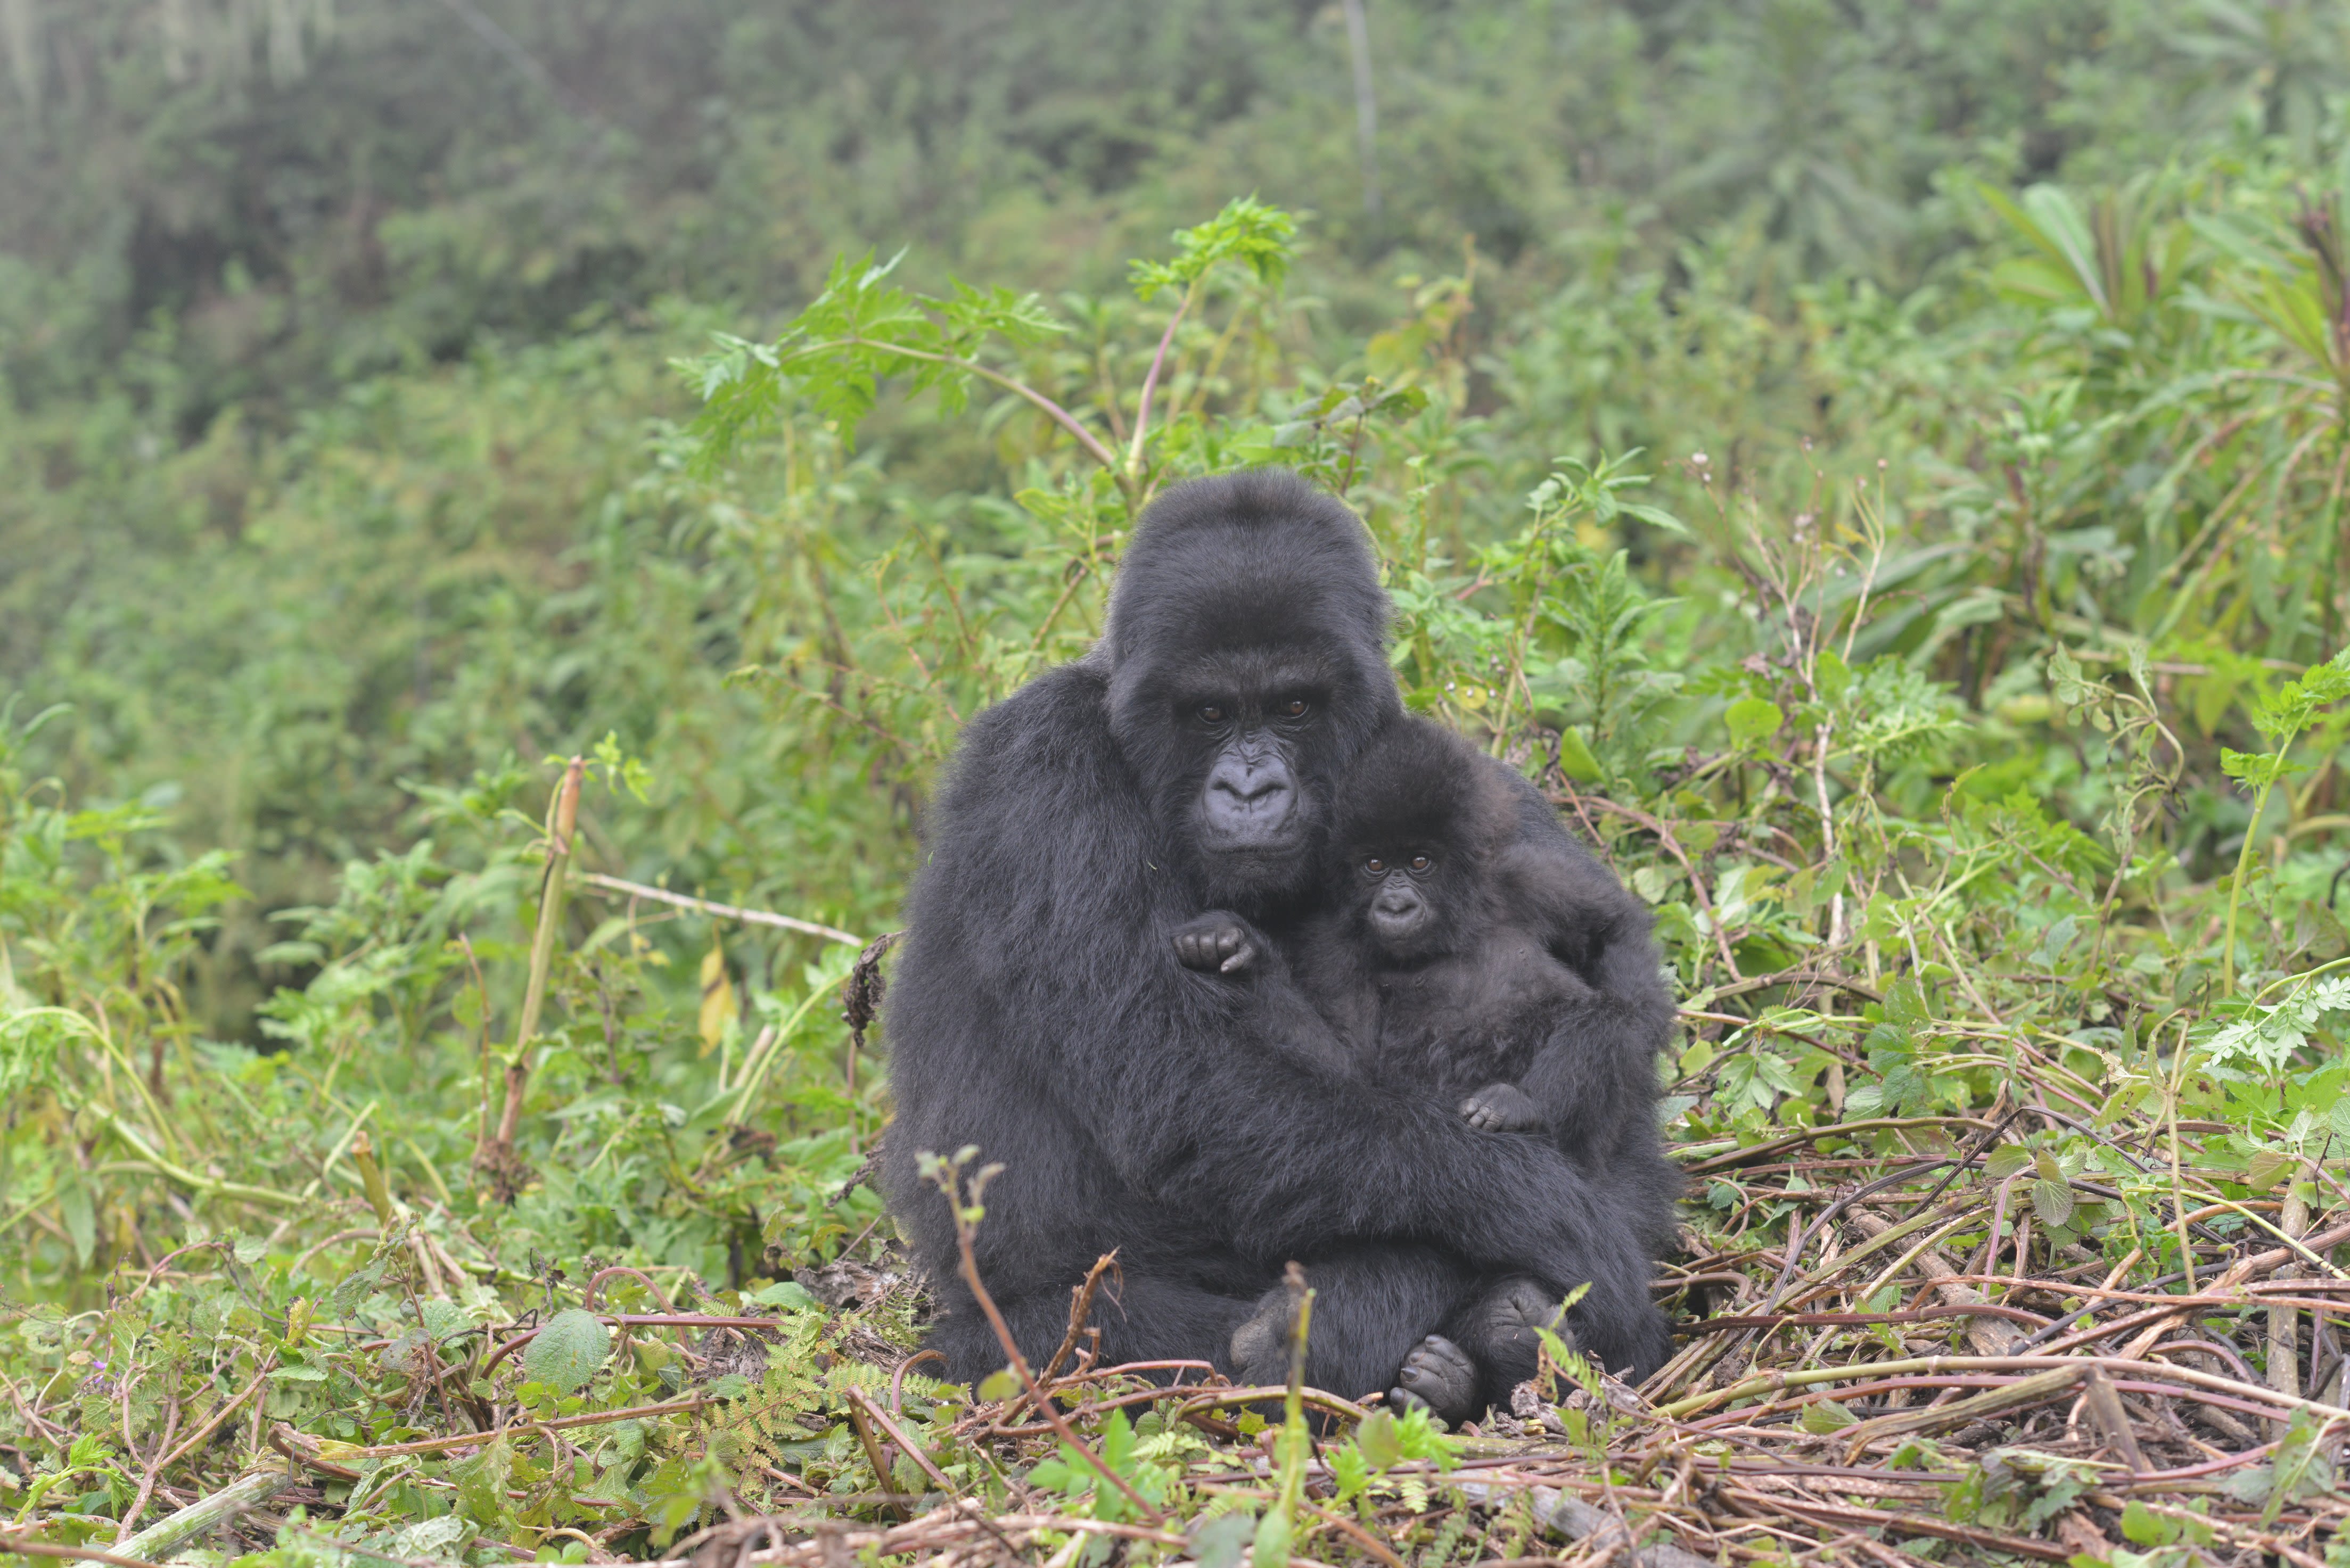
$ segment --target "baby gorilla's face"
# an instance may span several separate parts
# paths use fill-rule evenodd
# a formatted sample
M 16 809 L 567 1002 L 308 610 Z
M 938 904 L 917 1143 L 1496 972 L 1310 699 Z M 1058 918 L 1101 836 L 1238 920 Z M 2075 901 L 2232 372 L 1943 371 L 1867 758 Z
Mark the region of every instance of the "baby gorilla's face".
M 1377 943 L 1391 956 L 1407 957 L 1426 949 L 1435 935 L 1439 917 L 1433 883 L 1438 863 L 1434 852 L 1422 846 L 1385 846 L 1356 857 L 1358 891 L 1365 900 L 1365 922 Z

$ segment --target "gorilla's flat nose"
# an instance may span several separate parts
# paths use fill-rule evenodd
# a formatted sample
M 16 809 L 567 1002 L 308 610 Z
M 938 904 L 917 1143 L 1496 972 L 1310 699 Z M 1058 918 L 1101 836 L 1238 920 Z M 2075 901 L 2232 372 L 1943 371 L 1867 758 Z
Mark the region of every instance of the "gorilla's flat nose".
M 1229 763 L 1215 769 L 1209 783 L 1212 792 L 1231 797 L 1231 804 L 1253 810 L 1272 804 L 1273 799 L 1286 793 L 1290 787 L 1287 778 L 1282 770 L 1243 763 Z
M 1205 827 L 1218 849 L 1270 849 L 1287 844 L 1298 827 L 1298 789 L 1295 779 L 1278 753 L 1263 752 L 1253 753 L 1226 754 L 1211 770 L 1202 804 Z
M 1410 912 L 1419 908 L 1419 899 L 1407 890 L 1388 889 L 1381 892 L 1374 901 L 1374 908 L 1381 913 L 1399 915 Z

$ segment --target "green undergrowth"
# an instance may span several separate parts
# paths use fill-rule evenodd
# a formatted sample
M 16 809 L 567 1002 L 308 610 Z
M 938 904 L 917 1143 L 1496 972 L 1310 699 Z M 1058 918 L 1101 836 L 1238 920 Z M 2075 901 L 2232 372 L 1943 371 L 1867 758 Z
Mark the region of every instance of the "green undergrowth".
M 1469 348 L 1474 271 L 1419 286 L 1410 312 L 1334 361 L 1293 326 L 1294 214 L 1242 200 L 1135 265 L 1128 295 L 1047 299 L 1005 288 L 917 293 L 883 261 L 850 255 L 779 336 L 721 337 L 680 365 L 701 416 L 656 423 L 607 493 L 546 615 L 574 617 L 591 745 L 398 786 L 399 845 L 352 857 L 312 905 L 274 909 L 256 972 L 285 974 L 233 1040 L 191 991 L 264 856 L 186 849 L 165 798 L 93 802 L 34 764 L 80 716 L 15 705 L 0 727 L 0 1502 L 12 1540 L 66 1548 L 322 1564 L 640 1557 L 756 1516 L 873 1557 L 981 1549 L 1076 1560 L 1539 1556 L 1551 1520 L 1494 1458 L 1547 1455 L 1546 1486 L 1622 1488 L 1667 1525 L 1727 1441 L 1632 1414 L 1562 1345 L 1529 1407 L 1468 1438 L 1382 1414 L 1308 1436 L 1307 1395 L 1167 1396 L 1086 1369 L 1035 1413 L 1020 1375 L 955 1391 L 905 1362 L 923 1307 L 862 1169 L 887 1116 L 884 932 L 916 849 L 912 815 L 970 714 L 1089 642 L 1132 518 L 1170 481 L 1264 462 L 1296 467 L 1364 512 L 1399 607 L 1391 659 L 1407 698 L 1525 771 L 1652 909 L 1688 1026 L 1668 1063 L 1667 1130 L 1691 1178 L 1682 1244 L 1660 1286 L 1689 1334 L 1647 1397 L 1690 1423 L 1778 1395 L 1740 1379 L 1981 1351 L 1984 1318 L 1944 1314 L 1911 1265 L 1941 1257 L 2014 1315 L 2050 1321 L 2080 1303 L 2066 1288 L 2178 1292 L 2342 1217 L 2350 940 L 2340 914 L 2350 684 L 2335 564 L 2349 453 L 2339 202 L 2275 149 L 2096 191 L 1969 194 L 2000 238 L 1953 295 L 1891 306 L 1861 289 L 1809 294 L 1779 327 L 1796 385 L 1745 430 L 1601 452 L 1555 422 L 1544 385 L 1595 354 L 1593 317 L 1678 344 L 1720 280 L 1689 276 L 1674 310 L 1633 281 L 1604 313 L 1568 298 L 1492 353 Z M 2116 1523 L 2102 1556 L 2064 1521 L 2106 1529 L 2070 1437 L 1940 1432 L 1877 1454 L 1929 1490 L 1873 1525 L 1903 1552 L 2148 1561 L 2214 1533 L 2299 1530 L 2297 1551 L 2338 1556 L 2325 1416 L 2307 1410 L 2256 1465 Z M 2230 1379 L 2339 1402 L 2340 1329 L 2235 1300 L 2191 1314 Z M 941 496 L 907 477 L 909 434 L 931 424 L 988 448 L 1002 486 Z M 1876 1414 L 1821 1395 L 1757 1437 L 1809 1464 Z M 239 1519 L 172 1540 L 139 1532 L 264 1476 Z M 648 648 L 692 635 L 690 684 L 658 685 Z M 1803 1311 L 1832 1322 L 1716 1334 L 1703 1317 Z M 739 746 L 773 763 L 762 776 L 713 770 Z M 1809 1538 L 1743 1536 L 1749 1561 Z

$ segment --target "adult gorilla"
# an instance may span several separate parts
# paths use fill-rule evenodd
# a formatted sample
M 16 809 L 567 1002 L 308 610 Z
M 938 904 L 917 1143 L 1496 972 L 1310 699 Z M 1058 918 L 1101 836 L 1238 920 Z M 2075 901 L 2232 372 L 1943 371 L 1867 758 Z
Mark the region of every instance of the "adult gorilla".
M 1123 1285 L 1092 1313 L 1109 1362 L 1191 1357 L 1233 1366 L 1232 1336 L 1293 1257 L 1318 1287 L 1309 1375 L 1347 1396 L 1387 1386 L 1432 1329 L 1490 1360 L 1493 1336 L 1526 1341 L 1513 1313 L 1532 1276 L 1550 1301 L 1585 1280 L 1593 1287 L 1570 1322 L 1586 1347 L 1612 1366 L 1653 1367 L 1666 1349 L 1663 1320 L 1648 1297 L 1654 1218 L 1535 1137 L 1476 1131 L 1447 1105 L 1312 1063 L 1335 1049 L 1299 992 L 1279 974 L 1240 987 L 1178 963 L 1170 933 L 1201 910 L 1222 908 L 1274 924 L 1311 886 L 1320 831 L 1351 756 L 1401 708 L 1382 649 L 1388 607 L 1362 524 L 1344 505 L 1287 473 L 1264 472 L 1186 483 L 1163 495 L 1141 519 L 1116 580 L 1105 637 L 1086 659 L 1043 674 L 973 721 L 928 820 L 928 862 L 916 878 L 887 1016 L 896 1118 L 884 1145 L 889 1205 L 944 1304 L 930 1337 L 957 1380 L 1002 1366 L 1003 1351 L 959 1280 L 949 1205 L 918 1173 L 917 1155 L 973 1146 L 1005 1168 L 988 1190 L 976 1261 L 1027 1356 L 1041 1363 L 1064 1334 L 1070 1290 L 1098 1254 L 1118 1249 Z M 1548 811 L 1526 813 L 1525 835 L 1572 844 Z

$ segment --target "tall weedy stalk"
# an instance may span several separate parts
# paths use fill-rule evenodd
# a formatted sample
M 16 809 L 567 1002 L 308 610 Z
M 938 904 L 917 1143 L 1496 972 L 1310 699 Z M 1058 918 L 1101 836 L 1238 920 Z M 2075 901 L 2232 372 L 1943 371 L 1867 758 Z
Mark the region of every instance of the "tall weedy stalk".
M 1302 1502 L 1305 1466 L 1311 1455 L 1311 1440 L 1304 1420 L 1303 1380 L 1312 1305 L 1315 1293 L 1307 1287 L 1299 1264 L 1289 1262 L 1284 1282 L 1294 1302 L 1290 1362 L 1284 1406 L 1284 1422 L 1276 1444 L 1277 1476 L 1274 1501 L 1259 1521 L 1252 1561 L 1258 1564 L 1281 1564 L 1288 1562 L 1295 1515 Z
M 551 805 L 547 826 L 547 858 L 525 994 L 514 1047 L 505 1067 L 505 1099 L 495 1135 L 476 1151 L 475 1165 L 487 1173 L 502 1197 L 511 1197 L 514 1187 L 514 1150 L 529 1073 L 530 1051 L 543 1007 L 564 908 L 568 869 L 573 850 L 586 758 L 575 755 L 568 763 Z
M 2262 815 L 2276 784 L 2293 769 L 2287 757 L 2293 742 L 2314 722 L 2320 709 L 2350 695 L 2350 649 L 2345 649 L 2325 664 L 2315 666 L 2258 705 L 2252 717 L 2255 728 L 2275 743 L 2273 752 L 2249 754 L 2222 748 L 2222 773 L 2248 785 L 2253 795 L 2251 810 L 2230 884 L 2225 921 L 2221 991 L 2231 995 L 2235 990 L 2240 909 Z

